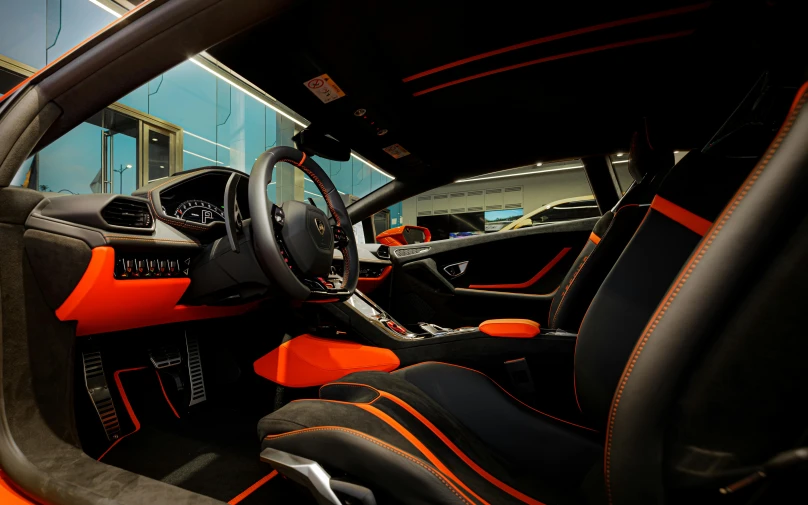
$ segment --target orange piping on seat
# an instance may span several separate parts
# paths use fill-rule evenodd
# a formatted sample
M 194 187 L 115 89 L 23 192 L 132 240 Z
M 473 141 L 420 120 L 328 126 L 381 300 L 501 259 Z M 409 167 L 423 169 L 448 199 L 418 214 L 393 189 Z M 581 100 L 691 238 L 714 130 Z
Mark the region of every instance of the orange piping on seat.
M 381 398 L 385 398 L 395 403 L 415 417 L 432 432 L 453 452 L 464 462 L 477 473 L 495 486 L 518 499 L 526 503 L 533 505 L 544 505 L 543 503 L 536 500 L 513 488 L 507 484 L 501 481 L 478 465 L 462 451 L 442 432 L 424 416 L 414 408 L 399 398 L 387 392 L 378 390 L 369 386 L 363 384 L 336 382 L 331 384 L 364 386 L 376 390 L 379 394 Z
M 375 407 L 366 404 L 348 403 L 370 413 L 386 423 L 400 434 L 412 444 L 440 471 L 478 500 L 485 505 L 490 505 L 472 490 L 455 475 L 416 437 L 399 423 L 387 414 Z M 320 401 L 330 402 L 330 400 L 317 400 Z
M 702 236 L 705 235 L 713 223 L 705 219 L 676 204 L 657 195 L 654 198 L 650 207 L 694 232 Z
M 163 384 L 159 371 L 155 370 L 161 390 L 164 396 L 164 397 L 176 418 L 180 419 L 180 416 L 174 407 L 168 396 Z
M 120 379 L 120 374 L 126 372 L 137 371 L 145 369 L 147 367 L 137 367 L 135 368 L 125 369 L 119 370 L 114 373 L 114 379 L 125 407 L 133 423 L 134 427 L 133 431 L 119 438 L 100 456 L 96 459 L 99 461 L 119 443 L 127 437 L 139 431 L 141 427 L 140 423 L 128 399 Z
M 590 235 L 589 240 L 593 242 L 596 246 L 601 241 L 601 237 L 600 237 L 596 234 L 593 231 Z
M 538 64 L 564 59 L 571 57 L 599 52 L 606 50 L 632 46 L 634 45 L 659 41 L 677 38 L 690 35 L 696 31 L 692 29 L 682 31 L 646 37 L 608 44 L 549 56 L 480 73 L 451 81 L 413 93 L 413 96 L 419 96 L 448 87 L 484 77 Z
M 362 432 L 348 428 L 337 426 L 317 426 L 319 427 L 305 428 L 275 435 L 267 435 L 264 440 L 272 440 L 302 433 L 318 431 L 342 431 L 369 441 L 378 445 L 405 458 L 427 470 L 438 478 L 468 505 L 472 505 L 471 500 L 448 478 L 436 469 L 428 465 L 415 456 L 374 437 Z M 306 400 L 309 401 L 325 401 L 333 403 L 342 403 L 352 405 L 356 405 L 344 402 L 321 400 Z
M 236 505 L 242 501 L 272 479 L 278 475 L 277 470 L 274 470 L 265 476 L 238 495 L 227 502 L 230 505 Z
M 403 367 L 395 372 L 399 372 L 414 367 L 429 363 L 435 363 L 468 370 L 484 376 L 500 389 L 513 400 L 519 403 L 523 406 L 539 414 L 559 422 L 579 428 L 597 433 L 598 430 L 564 420 L 541 411 L 534 408 L 515 397 L 495 381 L 482 372 L 469 368 L 449 363 L 433 361 L 426 361 L 404 367 Z
M 524 48 L 603 30 L 637 23 L 674 15 L 689 13 L 707 8 L 712 2 L 703 3 L 666 10 L 603 23 L 539 38 L 472 56 L 403 78 L 401 82 L 408 82 L 469 63 Z
M 533 285 L 551 270 L 571 249 L 570 247 L 565 247 L 546 265 L 533 277 L 527 281 L 520 283 L 513 284 L 469 285 L 469 289 L 524 289 Z
M 111 246 L 93 248 L 91 260 L 84 274 L 69 296 L 56 311 L 57 318 L 62 321 L 77 321 L 76 336 L 110 332 L 169 323 L 229 316 L 242 314 L 257 306 L 259 302 L 233 306 L 186 306 L 177 304 L 191 282 L 189 278 L 174 278 L 119 280 L 114 278 L 115 252 Z

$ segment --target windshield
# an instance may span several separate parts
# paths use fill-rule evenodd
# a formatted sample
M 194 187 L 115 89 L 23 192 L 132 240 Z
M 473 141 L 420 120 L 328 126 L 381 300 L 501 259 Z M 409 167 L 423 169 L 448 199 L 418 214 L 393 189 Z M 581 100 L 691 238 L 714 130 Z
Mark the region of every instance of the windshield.
M 248 173 L 259 155 L 273 146 L 293 146 L 292 137 L 309 125 L 306 119 L 203 53 L 195 56 L 133 90 L 29 158 L 17 173 L 12 184 L 46 192 L 67 194 L 110 193 L 130 194 L 149 182 L 200 167 L 227 167 Z M 63 0 L 43 6 L 38 2 L 12 1 L 10 15 L 0 16 L 0 96 L 119 17 L 125 9 L 86 0 Z M 391 182 L 392 177 L 356 152 L 348 161 L 340 162 L 314 157 L 332 180 L 347 205 Z M 267 196 L 275 202 L 310 199 L 320 208 L 327 210 L 319 190 L 309 177 L 290 165 L 280 164 L 275 171 Z M 392 219 L 400 219 L 400 204 L 389 209 Z

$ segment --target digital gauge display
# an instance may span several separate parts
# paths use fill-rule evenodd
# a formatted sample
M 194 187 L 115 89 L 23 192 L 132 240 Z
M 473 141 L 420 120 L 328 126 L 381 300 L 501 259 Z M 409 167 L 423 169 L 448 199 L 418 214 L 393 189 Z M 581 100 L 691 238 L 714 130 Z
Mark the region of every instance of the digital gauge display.
M 203 224 L 219 221 L 224 222 L 224 216 L 223 209 L 203 200 L 189 200 L 180 204 L 174 213 L 174 217 L 188 221 Z

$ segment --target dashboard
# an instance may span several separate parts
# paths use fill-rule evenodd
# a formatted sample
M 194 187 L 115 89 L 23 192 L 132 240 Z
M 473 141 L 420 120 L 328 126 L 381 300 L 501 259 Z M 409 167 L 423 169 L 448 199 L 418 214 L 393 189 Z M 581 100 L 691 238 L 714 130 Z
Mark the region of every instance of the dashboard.
M 195 173 L 191 171 L 175 176 L 155 187 L 146 186 L 135 192 L 132 196 L 145 196 L 150 200 L 158 218 L 169 224 L 182 226 L 189 231 L 203 233 L 209 231 L 218 235 L 224 231 L 224 192 L 228 180 L 234 172 L 238 177 L 237 195 L 236 199 L 242 219 L 249 219 L 248 191 L 249 177 L 242 173 L 223 169 L 204 169 Z

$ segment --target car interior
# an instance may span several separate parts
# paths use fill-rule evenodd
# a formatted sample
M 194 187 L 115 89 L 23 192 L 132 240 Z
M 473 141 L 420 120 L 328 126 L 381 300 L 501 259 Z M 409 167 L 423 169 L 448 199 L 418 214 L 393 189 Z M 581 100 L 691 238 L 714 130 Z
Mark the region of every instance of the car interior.
M 808 252 L 808 110 L 808 75 L 802 2 L 690 0 L 543 3 L 503 2 L 480 8 L 458 2 L 148 0 L 0 97 L 0 480 L 27 503 L 44 504 L 525 504 L 799 503 L 808 464 L 804 313 Z M 203 52 L 306 119 L 288 144 L 271 146 L 256 158 L 247 172 L 216 163 L 145 181 L 129 194 L 64 195 L 11 184 L 26 160 L 141 84 Z M 442 239 L 444 232 L 408 223 L 375 234 L 374 216 L 395 203 L 462 179 L 524 166 L 580 158 L 592 194 L 556 201 L 529 220 L 463 238 Z M 347 202 L 321 162 L 359 157 L 393 179 L 360 199 Z M 275 198 L 266 188 L 297 170 L 315 185 L 323 201 Z M 620 192 L 609 158 L 626 152 L 629 187 Z M 274 39 L 289 41 L 290 51 L 272 52 Z M 570 79 L 545 80 L 548 68 Z

